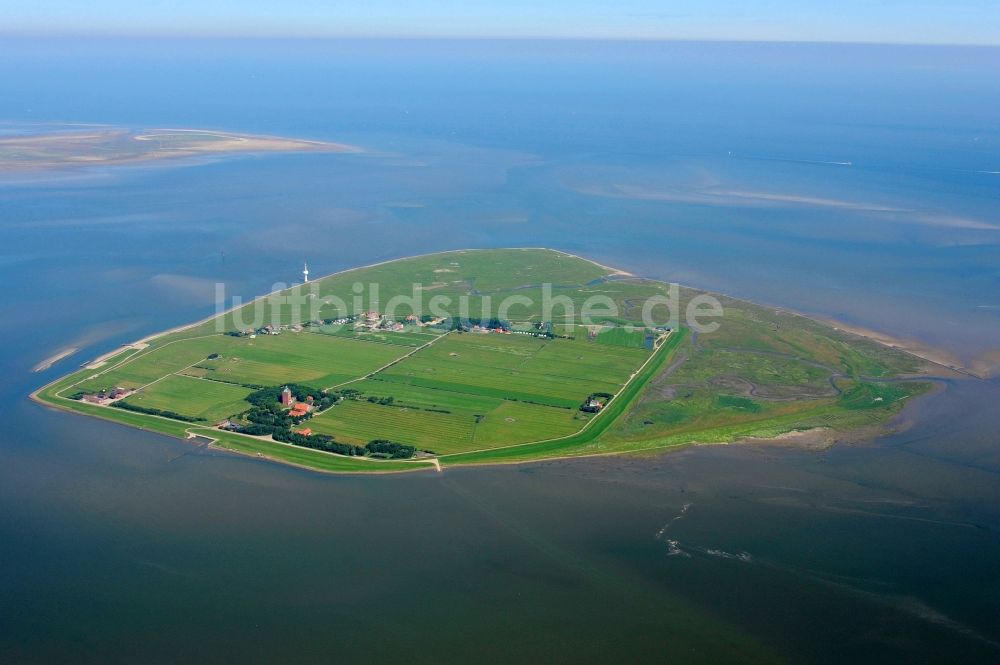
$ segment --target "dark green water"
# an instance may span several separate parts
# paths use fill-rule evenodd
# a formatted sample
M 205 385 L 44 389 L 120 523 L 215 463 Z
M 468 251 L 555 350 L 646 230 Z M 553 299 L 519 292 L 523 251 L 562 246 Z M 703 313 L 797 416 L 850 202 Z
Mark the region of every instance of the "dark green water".
M 253 295 L 295 278 L 304 258 L 316 275 L 382 259 L 454 247 L 554 246 L 639 272 L 844 319 L 940 346 L 969 362 L 996 347 L 1000 327 L 997 152 L 996 50 L 714 45 L 511 45 L 0 43 L 0 116 L 18 122 L 92 121 L 139 126 L 195 126 L 352 141 L 373 149 L 364 156 L 313 155 L 252 157 L 163 168 L 114 169 L 0 181 L 0 277 L 4 282 L 0 451 L 0 663 L 339 662 L 996 662 L 1000 657 L 1000 415 L 1000 383 L 958 380 L 910 409 L 908 431 L 880 440 L 816 453 L 776 446 L 701 448 L 638 459 L 601 459 L 378 478 L 325 476 L 197 448 L 182 442 L 42 408 L 26 400 L 30 391 L 120 343 L 210 314 L 216 280 L 236 294 Z M 35 363 L 70 345 L 82 350 L 46 372 L 31 373 Z M 835 200 L 895 207 L 891 214 L 831 203 Z M 759 191 L 749 202 L 719 192 Z M 622 183 L 642 195 L 607 194 Z

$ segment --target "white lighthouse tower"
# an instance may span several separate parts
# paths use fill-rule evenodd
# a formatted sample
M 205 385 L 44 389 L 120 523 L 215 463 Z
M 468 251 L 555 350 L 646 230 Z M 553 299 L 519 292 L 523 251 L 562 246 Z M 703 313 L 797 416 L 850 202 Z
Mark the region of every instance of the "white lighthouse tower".
M 309 272 L 307 263 L 304 263 L 303 276 L 303 283 L 307 283 L 309 280 Z

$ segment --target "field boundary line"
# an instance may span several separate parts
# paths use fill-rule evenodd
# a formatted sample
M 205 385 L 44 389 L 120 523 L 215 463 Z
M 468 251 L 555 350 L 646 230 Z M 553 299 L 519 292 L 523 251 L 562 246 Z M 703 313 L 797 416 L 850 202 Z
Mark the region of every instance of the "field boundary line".
M 223 336 L 223 333 L 214 333 L 212 334 L 174 340 L 162 345 L 150 348 L 140 349 L 137 353 L 133 354 L 110 366 L 92 375 L 82 378 L 78 381 L 56 392 L 55 395 L 61 397 L 64 391 L 73 388 L 86 381 L 90 381 L 119 368 L 142 357 L 144 357 L 178 342 L 219 336 Z M 158 378 L 157 381 L 178 372 L 186 370 L 205 359 L 199 359 L 190 365 L 174 372 L 165 375 Z
M 580 429 L 573 433 L 559 437 L 503 446 L 447 454 L 439 456 L 442 460 L 448 457 L 467 455 L 477 453 L 489 452 L 514 448 L 561 441 L 583 434 L 608 411 L 603 411 L 589 421 Z M 667 338 L 674 334 L 674 330 L 663 336 L 663 341 L 654 351 L 644 363 L 637 368 L 623 386 L 615 394 L 612 401 L 616 400 L 636 379 L 642 372 L 656 357 L 666 344 Z
M 395 359 L 388 363 L 360 377 L 325 388 L 326 391 L 332 390 L 373 377 L 377 374 L 394 365 L 410 357 L 416 353 L 428 347 L 451 334 L 454 331 L 449 331 L 441 335 L 420 346 L 415 348 L 408 353 Z

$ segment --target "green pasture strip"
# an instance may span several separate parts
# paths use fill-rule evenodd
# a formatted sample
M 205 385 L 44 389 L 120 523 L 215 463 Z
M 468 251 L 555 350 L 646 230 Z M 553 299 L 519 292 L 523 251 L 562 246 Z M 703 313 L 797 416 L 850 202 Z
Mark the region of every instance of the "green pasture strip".
M 494 385 L 480 385 L 472 381 L 464 381 L 444 380 L 391 373 L 379 373 L 376 378 L 388 383 L 396 383 L 430 389 L 469 394 L 486 397 L 492 397 L 504 400 L 521 401 L 559 408 L 572 409 L 578 406 L 587 394 L 582 394 L 580 399 L 568 399 L 547 394 L 535 393 L 520 389 L 525 383 L 523 377 L 510 377 L 500 386 L 494 377 L 489 381 Z
M 126 398 L 124 402 L 138 406 L 172 412 L 180 415 L 203 419 L 209 422 L 216 422 L 246 410 L 251 406 L 244 399 L 251 391 L 245 388 L 228 384 L 208 381 L 177 375 L 171 375 L 153 384 Z
M 541 340 L 521 336 L 467 333 L 454 335 L 408 358 L 377 375 L 379 380 L 566 408 L 576 408 L 588 394 L 596 392 L 616 393 L 648 355 L 628 349 L 615 349 L 565 340 Z
M 622 347 L 640 349 L 644 348 L 646 335 L 651 334 L 643 330 L 630 330 L 624 327 L 619 326 L 601 331 L 597 336 L 595 341 L 599 344 Z
M 572 433 L 579 430 L 587 421 L 574 411 L 521 403 L 496 400 L 492 408 L 475 413 L 465 408 L 446 413 L 405 406 L 373 404 L 364 399 L 346 401 L 309 420 L 306 424 L 316 433 L 330 434 L 340 441 L 362 445 L 373 439 L 387 439 L 443 454 L 537 440 Z
M 203 338 L 161 342 L 141 351 L 125 360 L 117 368 L 113 362 L 94 371 L 94 378 L 89 378 L 79 385 L 79 389 L 90 392 L 118 386 L 123 388 L 134 389 L 181 370 L 204 359 L 209 355 L 228 346 L 227 337 L 220 335 L 213 335 Z
M 136 388 L 171 374 L 179 372 L 229 383 L 248 385 L 274 385 L 287 382 L 312 383 L 320 387 L 354 379 L 379 368 L 406 353 L 406 347 L 372 344 L 320 335 L 287 332 L 280 335 L 261 335 L 256 338 L 221 335 L 167 341 L 138 353 L 116 368 L 102 367 L 80 385 L 79 390 L 92 391 L 112 387 Z
M 219 358 L 202 361 L 186 373 L 226 382 L 248 385 L 272 386 L 290 382 L 325 387 L 358 378 L 398 358 L 407 352 L 405 347 L 363 343 L 353 340 L 303 333 L 283 333 L 279 335 L 258 336 L 255 340 L 245 337 L 226 337 L 227 342 L 219 347 Z
M 570 454 L 579 454 L 597 439 L 623 415 L 631 408 L 633 402 L 644 389 L 649 381 L 665 368 L 669 360 L 688 333 L 687 328 L 680 328 L 672 333 L 656 352 L 649 362 L 626 387 L 584 431 L 564 438 L 480 452 L 443 456 L 441 461 L 450 464 L 485 463 L 493 461 L 504 461 Z
M 524 403 L 507 401 L 488 413 L 476 426 L 471 444 L 466 450 L 505 446 L 518 443 L 535 441 L 573 434 L 585 426 L 589 418 L 577 410 L 569 410 Z M 450 451 L 435 451 L 444 454 Z
M 417 408 L 427 408 L 462 412 L 470 414 L 485 413 L 496 408 L 504 401 L 500 398 L 475 395 L 451 391 L 430 389 L 401 383 L 384 381 L 376 377 L 352 383 L 346 387 L 361 391 L 364 396 L 393 397 L 395 404 Z
M 329 434 L 339 441 L 361 445 L 375 439 L 384 439 L 415 446 L 421 449 L 469 449 L 475 427 L 475 417 L 469 413 L 446 414 L 405 407 L 378 405 L 362 400 L 348 400 L 329 409 L 305 423 L 315 433 Z

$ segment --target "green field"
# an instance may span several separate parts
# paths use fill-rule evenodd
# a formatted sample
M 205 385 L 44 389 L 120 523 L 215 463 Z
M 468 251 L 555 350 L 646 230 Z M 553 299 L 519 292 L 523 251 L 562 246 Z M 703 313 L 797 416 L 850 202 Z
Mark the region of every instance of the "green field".
M 490 448 L 571 434 L 586 424 L 588 417 L 576 410 L 550 407 L 445 390 L 438 390 L 384 381 L 368 380 L 350 386 L 363 391 L 365 396 L 394 397 L 393 405 L 372 404 L 364 399 L 347 401 L 310 420 L 308 425 L 316 432 L 330 434 L 345 442 L 361 444 L 376 438 L 386 438 L 440 454 Z
M 465 333 L 453 335 L 378 374 L 380 380 L 431 389 L 458 392 L 569 409 L 574 409 L 590 394 L 596 392 L 616 393 L 649 354 L 643 351 L 598 345 L 583 341 L 555 339 L 545 340 L 525 336 Z
M 101 368 L 78 385 L 81 391 L 115 386 L 138 388 L 166 375 L 178 373 L 194 377 L 249 386 L 262 386 L 293 382 L 315 385 L 320 388 L 352 380 L 377 369 L 409 352 L 408 348 L 349 340 L 308 333 L 284 333 L 280 335 L 259 336 L 255 339 L 218 335 L 176 340 L 147 349 L 133 356 L 119 366 Z
M 220 335 L 215 335 L 208 337 L 171 341 L 145 349 L 131 356 L 124 362 L 99 368 L 86 377 L 77 387 L 85 391 L 117 386 L 132 389 L 141 387 L 166 375 L 175 373 L 204 360 L 211 354 L 223 349 L 231 339 Z
M 227 337 L 217 350 L 219 358 L 200 362 L 184 373 L 216 380 L 251 385 L 274 385 L 292 382 L 311 385 L 323 388 L 350 381 L 375 370 L 407 353 L 409 349 L 390 345 L 366 342 L 310 333 L 284 333 L 276 336 L 259 336 L 255 339 Z
M 726 313 L 717 332 L 696 335 L 682 326 L 649 349 L 653 329 L 627 327 L 640 323 L 643 299 L 671 293 L 664 283 L 614 274 L 591 262 L 551 250 L 515 249 L 446 252 L 348 271 L 282 292 L 215 319 L 150 339 L 147 347 L 126 349 L 94 369 L 82 369 L 38 391 L 37 399 L 54 406 L 180 437 L 196 431 L 232 450 L 327 471 L 393 471 L 428 468 L 427 462 L 342 458 L 343 445 L 325 452 L 212 428 L 211 423 L 249 411 L 252 390 L 295 384 L 319 395 L 328 388 L 342 400 L 302 424 L 351 448 L 379 438 L 433 453 L 443 465 L 529 461 L 554 457 L 616 453 L 775 435 L 816 428 L 839 432 L 885 427 L 912 397 L 927 391 L 928 383 L 897 378 L 921 372 L 922 361 L 897 350 L 834 329 L 801 316 L 719 296 Z M 413 283 L 424 284 L 415 300 L 389 313 L 394 317 L 425 314 L 432 297 L 451 299 L 488 318 L 505 296 L 528 298 L 503 312 L 515 330 L 537 331 L 538 324 L 552 324 L 555 338 L 408 327 L 402 332 L 364 332 L 317 324 L 302 331 L 252 337 L 223 334 L 244 330 L 251 319 L 284 326 L 357 314 L 411 293 Z M 193 423 L 81 402 L 73 398 L 115 387 L 138 389 L 124 403 L 197 420 Z M 582 305 L 593 295 L 614 303 L 617 313 L 582 320 Z M 354 283 L 378 283 L 381 301 L 353 304 Z M 595 392 L 616 395 L 598 415 L 585 413 L 578 407 Z M 562 302 L 553 314 L 540 306 L 543 289 Z M 698 293 L 681 288 L 682 301 Z M 306 314 L 291 305 L 305 302 Z
M 172 412 L 213 423 L 245 410 L 249 407 L 244 398 L 250 393 L 249 389 L 233 385 L 209 381 L 178 375 L 170 375 L 125 399 L 124 402 L 138 406 Z
M 500 398 L 473 395 L 466 393 L 443 390 L 430 390 L 420 387 L 373 378 L 353 383 L 348 387 L 360 390 L 364 396 L 393 397 L 396 404 L 418 408 L 455 411 L 466 411 L 473 414 L 488 412 L 501 404 L 504 400 Z
M 596 343 L 609 345 L 640 349 L 644 348 L 647 334 L 644 330 L 633 330 L 623 327 L 613 327 L 600 331 L 595 338 Z
M 370 379 L 349 385 L 366 396 L 393 398 L 393 405 L 372 404 L 364 400 L 346 402 L 309 421 L 314 431 L 329 434 L 347 442 L 362 443 L 375 438 L 388 438 L 440 454 L 492 448 L 570 435 L 582 428 L 591 418 L 576 408 L 593 392 L 617 392 L 648 356 L 648 352 L 563 339 L 540 339 L 516 335 L 457 333 L 418 352 Z

